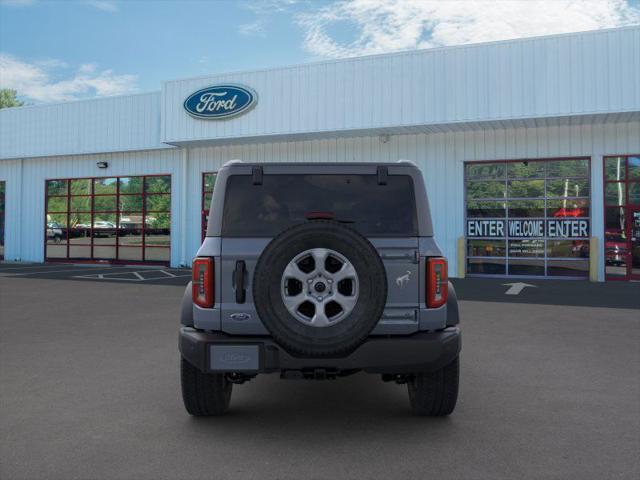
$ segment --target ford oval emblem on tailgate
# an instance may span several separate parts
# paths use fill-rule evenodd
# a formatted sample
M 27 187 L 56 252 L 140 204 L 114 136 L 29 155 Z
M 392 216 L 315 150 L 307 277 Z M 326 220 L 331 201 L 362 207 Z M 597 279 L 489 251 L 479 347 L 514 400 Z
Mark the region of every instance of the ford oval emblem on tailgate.
M 232 320 L 239 321 L 243 321 L 247 320 L 251 318 L 250 314 L 241 312 L 239 313 L 234 313 L 230 315 L 230 317 Z
M 230 84 L 224 84 L 222 85 L 216 85 L 204 88 L 193 93 L 185 100 L 183 105 L 186 111 L 193 117 L 204 119 L 224 119 L 244 113 L 253 107 L 257 102 L 257 94 L 251 89 L 245 86 Z

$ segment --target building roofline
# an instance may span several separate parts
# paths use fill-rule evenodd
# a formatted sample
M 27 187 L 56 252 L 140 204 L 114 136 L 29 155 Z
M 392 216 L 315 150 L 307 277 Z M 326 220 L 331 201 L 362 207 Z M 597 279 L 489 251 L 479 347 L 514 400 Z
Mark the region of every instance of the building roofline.
M 316 66 L 328 65 L 356 60 L 360 61 L 397 56 L 404 56 L 462 49 L 478 48 L 489 46 L 530 42 L 540 40 L 577 36 L 587 36 L 618 31 L 640 29 L 640 24 L 626 26 L 552 34 L 548 35 L 541 35 L 483 42 L 416 49 L 401 50 L 392 52 L 336 58 L 334 59 L 322 60 L 255 69 L 228 71 L 200 75 L 193 77 L 182 77 L 161 81 L 164 90 L 164 84 L 191 80 L 199 80 L 219 76 L 249 74 Z
M 65 101 L 46 103 L 1 109 L 0 112 L 10 112 L 27 109 L 49 107 L 61 105 L 77 104 L 83 102 L 104 101 L 122 98 L 161 94 L 166 84 L 174 82 L 205 79 L 214 77 L 257 73 L 317 66 L 328 65 L 351 61 L 361 61 L 398 56 L 405 56 L 456 50 L 461 49 L 481 48 L 486 46 L 511 44 L 558 38 L 596 35 L 610 32 L 640 29 L 640 24 L 626 26 L 584 31 L 553 34 L 492 41 L 418 49 L 403 50 L 392 52 L 339 58 L 335 59 L 315 61 L 256 69 L 212 73 L 193 77 L 184 77 L 161 81 L 161 90 L 157 90 L 101 97 L 94 97 Z
M 86 98 L 63 101 L 36 104 L 32 105 L 25 105 L 0 109 L 0 113 L 10 111 L 15 111 L 36 108 L 51 107 L 55 106 L 76 104 L 99 101 L 104 101 L 124 98 L 128 98 L 149 95 L 160 95 L 162 90 L 153 90 L 155 91 L 128 93 L 130 94 L 123 94 L 107 96 Z

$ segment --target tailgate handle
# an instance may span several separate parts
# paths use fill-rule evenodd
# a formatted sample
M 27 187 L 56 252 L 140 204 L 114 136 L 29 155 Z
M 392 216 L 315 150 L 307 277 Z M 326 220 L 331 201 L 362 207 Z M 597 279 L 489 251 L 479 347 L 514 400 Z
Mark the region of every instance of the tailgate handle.
M 244 260 L 236 261 L 236 265 L 235 269 L 233 273 L 233 284 L 235 291 L 235 297 L 236 303 L 240 304 L 245 303 L 246 299 L 245 280 L 246 267 Z

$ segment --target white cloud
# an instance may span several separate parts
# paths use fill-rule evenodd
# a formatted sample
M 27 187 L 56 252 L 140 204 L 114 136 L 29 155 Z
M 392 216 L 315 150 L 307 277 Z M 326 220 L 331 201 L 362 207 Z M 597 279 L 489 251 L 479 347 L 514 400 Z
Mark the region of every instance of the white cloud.
M 245 36 L 265 36 L 265 20 L 259 19 L 251 23 L 241 24 L 238 28 L 239 33 Z
M 119 8 L 116 2 L 108 0 L 86 0 L 82 3 L 95 8 L 99 10 L 111 13 L 118 12 Z
M 257 14 L 268 14 L 285 12 L 291 7 L 298 3 L 300 0 L 262 0 L 260 1 L 250 0 L 243 3 L 242 6 L 247 9 L 252 11 Z
M 329 58 L 382 53 L 391 51 L 473 43 L 614 27 L 640 23 L 640 8 L 632 6 L 627 0 L 509 0 L 505 1 L 485 0 L 456 1 L 451 0 L 340 0 L 310 12 L 298 15 L 297 22 L 305 30 L 304 48 L 315 56 Z M 355 38 L 348 40 L 340 39 L 331 31 L 346 24 L 355 34 Z
M 116 74 L 110 69 L 98 71 L 96 64 L 85 64 L 80 66 L 77 71 L 71 74 L 69 78 L 54 78 L 54 69 L 62 64 L 52 66 L 51 59 L 49 65 L 44 65 L 40 62 L 28 63 L 6 53 L 0 53 L 0 88 L 8 88 L 17 90 L 20 95 L 36 102 L 66 101 L 91 96 L 110 96 L 136 92 L 137 75 L 127 74 Z

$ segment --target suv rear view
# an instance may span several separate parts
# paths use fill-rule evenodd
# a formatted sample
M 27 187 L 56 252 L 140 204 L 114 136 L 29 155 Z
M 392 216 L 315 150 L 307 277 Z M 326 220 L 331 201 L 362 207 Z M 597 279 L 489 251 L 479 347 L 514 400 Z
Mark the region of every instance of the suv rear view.
M 460 339 L 457 302 L 453 287 L 447 279 L 447 264 L 434 240 L 428 202 L 420 170 L 412 164 L 403 162 L 392 164 L 247 164 L 233 161 L 220 170 L 214 190 L 206 237 L 193 263 L 193 278 L 183 296 L 180 338 L 182 389 L 186 410 L 194 416 L 218 415 L 228 410 L 233 384 L 241 384 L 261 373 L 278 373 L 284 379 L 320 379 L 342 377 L 361 371 L 382 375 L 382 380 L 408 384 L 410 404 L 416 414 L 437 416 L 450 414 L 455 407 L 458 389 Z

